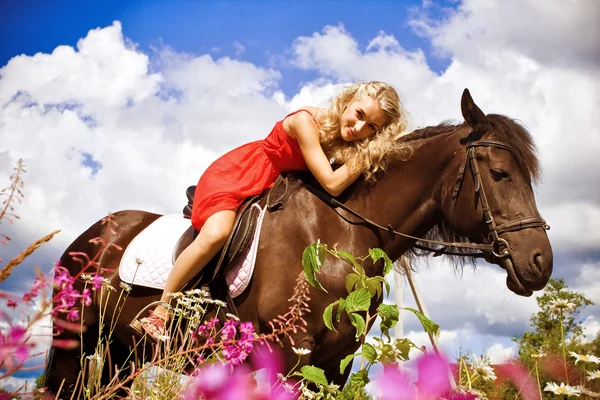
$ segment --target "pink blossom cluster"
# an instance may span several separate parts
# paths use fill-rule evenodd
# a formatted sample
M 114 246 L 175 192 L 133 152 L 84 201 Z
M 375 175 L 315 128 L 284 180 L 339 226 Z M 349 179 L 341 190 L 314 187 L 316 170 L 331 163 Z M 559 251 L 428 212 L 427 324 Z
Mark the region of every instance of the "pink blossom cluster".
M 23 295 L 23 300 L 27 303 L 28 303 L 38 296 L 40 290 L 46 287 L 47 283 L 44 277 L 45 276 L 37 276 L 31 289 L 31 290 Z
M 240 322 L 234 319 L 230 319 L 225 322 L 223 329 L 221 330 L 222 348 L 222 352 L 227 363 L 233 365 L 238 365 L 245 361 L 253 348 L 255 339 L 254 332 L 255 332 L 251 322 Z M 236 336 L 239 330 L 240 337 L 236 340 Z
M 282 372 L 283 364 L 281 354 L 263 344 L 252 352 L 252 369 L 247 364 L 234 366 L 219 362 L 203 365 L 195 372 L 190 384 L 182 396 L 183 400 L 236 400 L 240 399 L 257 400 L 290 400 L 298 398 L 298 393 L 294 391 L 287 391 L 280 385 L 276 384 L 278 373 Z M 250 370 L 263 370 L 268 374 L 266 385 L 258 385 Z
M 85 288 L 81 293 L 74 288 L 75 278 L 71 276 L 66 268 L 57 265 L 55 268 L 55 274 L 54 283 L 57 293 L 54 299 L 54 307 L 51 314 L 54 318 L 60 314 L 66 314 L 69 321 L 75 321 L 79 319 L 79 314 L 80 308 L 75 306 L 80 299 L 85 306 L 89 306 L 92 304 L 91 289 Z M 100 289 L 102 282 L 102 278 L 96 275 L 91 282 L 93 291 Z
M 36 345 L 33 343 L 28 343 L 28 339 L 25 328 L 18 326 L 12 326 L 6 335 L 0 332 L 0 368 L 10 370 L 14 367 L 20 365 L 25 362 L 29 355 L 29 349 Z

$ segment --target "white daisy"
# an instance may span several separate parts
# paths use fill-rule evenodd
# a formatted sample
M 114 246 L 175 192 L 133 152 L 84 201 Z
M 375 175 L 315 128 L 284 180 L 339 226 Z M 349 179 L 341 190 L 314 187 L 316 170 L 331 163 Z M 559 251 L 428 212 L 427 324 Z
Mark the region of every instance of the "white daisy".
M 546 353 L 545 352 L 540 350 L 538 353 L 535 353 L 530 356 L 533 358 L 541 358 L 546 356 Z
M 575 303 L 568 302 L 567 300 L 563 299 L 554 299 L 549 302 L 549 304 L 551 307 L 552 312 L 557 313 L 561 311 L 573 312 L 576 308 L 577 307 Z
M 587 374 L 588 375 L 587 379 L 588 381 L 596 379 L 600 379 L 600 370 L 595 370 L 597 371 L 588 371 Z
M 479 375 L 485 380 L 489 380 L 493 381 L 497 379 L 497 378 L 493 369 L 483 357 L 479 357 L 474 355 L 470 355 L 471 364 L 475 374 Z
M 132 286 L 124 282 L 120 282 L 120 287 L 127 292 L 130 292 L 132 290 Z
M 580 393 L 579 389 L 575 387 L 567 385 L 561 382 L 560 385 L 553 382 L 549 382 L 544 389 L 544 391 L 548 391 L 558 395 L 574 396 L 579 397 Z
M 214 300 L 213 303 L 218 306 L 221 307 L 226 307 L 226 303 L 220 300 Z
M 229 319 L 233 319 L 237 321 L 241 321 L 240 320 L 237 316 L 230 313 L 226 313 L 226 317 L 231 318 Z
M 576 364 L 580 361 L 591 363 L 600 364 L 600 358 L 590 354 L 584 355 L 580 354 L 570 351 L 569 354 L 576 359 L 575 364 Z
M 304 348 L 298 348 L 292 347 L 293 351 L 299 356 L 302 356 L 307 355 L 311 353 L 311 350 Z

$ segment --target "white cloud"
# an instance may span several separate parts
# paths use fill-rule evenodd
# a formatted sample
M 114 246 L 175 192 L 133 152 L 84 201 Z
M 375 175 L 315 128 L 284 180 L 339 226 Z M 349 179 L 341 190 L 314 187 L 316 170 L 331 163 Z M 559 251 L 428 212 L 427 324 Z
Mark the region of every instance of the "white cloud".
M 506 362 L 513 358 L 516 354 L 516 350 L 515 347 L 506 347 L 500 343 L 496 343 L 489 348 L 486 353 L 490 360 L 490 364 L 501 364 Z
M 510 48 L 543 63 L 571 67 L 576 64 L 596 68 L 600 66 L 600 49 L 597 45 L 597 39 L 600 35 L 600 27 L 597 23 L 600 18 L 600 4 L 593 0 L 548 1 L 534 0 L 510 0 L 499 2 L 484 0 L 462 0 L 456 9 L 445 8 L 441 10 L 434 2 L 424 1 L 422 9 L 417 9 L 411 24 L 415 30 L 424 36 L 430 38 L 440 53 L 477 63 L 493 54 L 498 48 Z M 446 15 L 441 19 L 431 17 L 431 11 L 440 11 Z
M 591 341 L 597 338 L 600 333 L 600 322 L 597 318 L 593 316 L 589 316 L 584 320 L 582 324 L 583 334 L 586 341 Z

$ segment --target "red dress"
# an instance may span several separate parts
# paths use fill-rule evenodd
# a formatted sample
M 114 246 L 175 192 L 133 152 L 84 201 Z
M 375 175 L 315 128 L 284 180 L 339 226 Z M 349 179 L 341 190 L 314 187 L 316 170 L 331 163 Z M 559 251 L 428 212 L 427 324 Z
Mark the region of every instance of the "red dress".
M 261 193 L 265 189 L 271 188 L 281 172 L 293 170 L 304 170 L 308 169 L 300 150 L 297 140 L 286 134 L 283 128 L 283 120 L 277 122 L 266 139 L 249 143 L 227 153 L 215 161 L 205 170 L 196 187 L 192 211 L 192 225 L 199 231 L 209 216 L 221 211 L 234 209 L 240 206 L 245 198 Z M 306 110 L 298 110 L 288 115 L 303 111 L 313 114 Z

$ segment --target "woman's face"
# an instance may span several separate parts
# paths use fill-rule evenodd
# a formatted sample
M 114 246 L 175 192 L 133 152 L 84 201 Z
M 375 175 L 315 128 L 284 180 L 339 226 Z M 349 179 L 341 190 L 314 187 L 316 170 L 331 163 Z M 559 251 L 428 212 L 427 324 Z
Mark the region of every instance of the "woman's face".
M 371 136 L 381 129 L 388 122 L 385 114 L 376 101 L 366 95 L 360 99 L 352 101 L 346 108 L 341 116 L 340 126 L 342 139 L 346 141 L 353 141 L 362 139 Z

